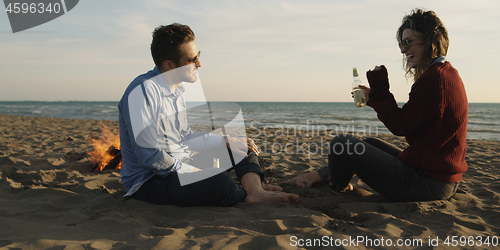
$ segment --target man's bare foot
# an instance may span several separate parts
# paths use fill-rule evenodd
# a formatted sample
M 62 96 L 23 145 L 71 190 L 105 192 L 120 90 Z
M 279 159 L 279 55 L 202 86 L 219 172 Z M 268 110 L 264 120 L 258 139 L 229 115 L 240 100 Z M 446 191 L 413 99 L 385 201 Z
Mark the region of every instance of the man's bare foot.
M 263 186 L 262 184 L 262 188 L 267 191 L 276 192 L 282 192 L 283 190 L 283 188 L 277 185 L 268 184 L 264 184 Z
M 316 184 L 322 182 L 321 178 L 318 172 L 317 171 L 313 171 L 308 173 L 294 177 L 294 178 L 284 182 L 282 183 L 296 185 L 300 187 L 311 187 Z
M 296 194 L 281 192 L 267 191 L 263 189 L 255 189 L 251 191 L 247 190 L 247 196 L 244 202 L 249 203 L 267 201 L 275 201 L 294 204 L 298 203 L 300 197 Z
M 263 186 L 262 186 L 260 177 L 257 173 L 249 172 L 244 175 L 240 180 L 243 187 L 247 193 L 247 198 L 243 201 L 248 203 L 266 201 L 276 201 L 288 203 L 298 203 L 299 197 L 298 195 L 294 194 L 276 191 L 270 191 L 264 190 Z M 267 184 L 265 188 L 268 188 Z

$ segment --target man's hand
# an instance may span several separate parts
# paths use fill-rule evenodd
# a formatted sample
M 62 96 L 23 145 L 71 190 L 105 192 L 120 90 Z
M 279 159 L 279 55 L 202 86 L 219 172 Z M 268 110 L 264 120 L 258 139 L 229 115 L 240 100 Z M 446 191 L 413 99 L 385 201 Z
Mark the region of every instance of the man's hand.
M 248 151 L 251 152 L 255 153 L 258 156 L 260 152 L 258 147 L 256 145 L 254 141 L 252 140 L 254 139 L 247 138 Z
M 245 138 L 237 137 L 226 137 L 226 144 L 229 149 L 235 153 L 246 156 L 247 152 L 252 152 L 257 155 L 260 153 L 258 148 L 255 144 L 255 143 L 252 139 L 248 138 L 245 141 Z

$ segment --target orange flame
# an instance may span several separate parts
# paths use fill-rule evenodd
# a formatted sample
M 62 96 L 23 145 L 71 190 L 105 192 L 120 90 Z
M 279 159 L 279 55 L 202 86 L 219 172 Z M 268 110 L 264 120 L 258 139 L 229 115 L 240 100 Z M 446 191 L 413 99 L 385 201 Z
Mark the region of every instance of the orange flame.
M 95 163 L 95 167 L 94 171 L 99 172 L 103 170 L 107 166 L 109 162 L 115 158 L 116 154 L 113 155 L 112 149 L 120 150 L 120 142 L 119 135 L 112 132 L 108 127 L 103 124 L 100 125 L 103 127 L 102 134 L 99 138 L 91 138 L 90 140 L 93 146 L 93 151 L 88 153 L 90 156 L 90 160 Z M 118 165 L 114 169 L 121 169 L 122 164 L 121 160 Z

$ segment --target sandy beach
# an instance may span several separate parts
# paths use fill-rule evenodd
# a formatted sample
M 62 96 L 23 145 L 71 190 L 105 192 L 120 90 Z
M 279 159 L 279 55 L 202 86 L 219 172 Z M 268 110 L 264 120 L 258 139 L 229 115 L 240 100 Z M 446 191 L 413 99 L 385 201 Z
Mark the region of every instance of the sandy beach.
M 284 191 L 300 194 L 300 202 L 295 205 L 271 202 L 247 204 L 241 203 L 231 207 L 196 207 L 160 206 L 122 197 L 125 192 L 120 180 L 120 170 L 91 171 L 93 163 L 87 153 L 92 151 L 91 138 L 102 136 L 102 123 L 117 133 L 119 123 L 110 121 L 63 119 L 0 115 L 0 249 L 322 249 L 340 244 L 346 249 L 365 249 L 380 245 L 384 249 L 406 249 L 405 245 L 423 249 L 435 248 L 466 249 L 493 249 L 500 244 L 500 141 L 469 140 L 466 159 L 469 166 L 457 194 L 448 200 L 427 202 L 391 202 L 373 191 L 359 180 L 352 181 L 357 191 L 346 194 L 333 194 L 327 185 L 305 188 L 283 185 Z M 284 133 L 278 129 L 248 128 L 247 135 L 255 140 L 263 153 L 260 158 L 266 177 L 265 183 L 279 183 L 326 164 L 327 144 L 332 138 L 332 133 L 308 134 Z M 377 135 L 381 138 L 401 147 L 405 146 L 404 138 L 388 135 Z

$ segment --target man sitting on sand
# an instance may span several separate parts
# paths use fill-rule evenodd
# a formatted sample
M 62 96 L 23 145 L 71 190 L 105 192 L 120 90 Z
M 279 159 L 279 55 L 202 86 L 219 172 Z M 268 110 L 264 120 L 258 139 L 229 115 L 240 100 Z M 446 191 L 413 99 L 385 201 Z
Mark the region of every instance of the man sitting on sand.
M 121 178 L 127 192 L 125 196 L 157 204 L 188 206 L 213 205 L 218 206 L 229 206 L 240 202 L 277 201 L 292 203 L 298 202 L 298 195 L 281 192 L 283 188 L 273 185 L 262 185 L 263 174 L 258 163 L 258 149 L 252 140 L 242 140 L 238 138 L 213 135 L 209 133 L 204 134 L 191 130 L 187 122 L 184 95 L 184 83 L 193 83 L 197 81 L 197 69 L 201 67 L 200 54 L 194 41 L 195 37 L 189 26 L 176 23 L 166 26 L 159 26 L 154 30 L 151 51 L 156 68 L 134 79 L 127 88 L 119 104 L 119 120 L 121 151 L 123 158 Z M 198 175 L 215 169 L 205 168 L 213 163 L 205 160 L 220 157 L 196 157 L 222 151 L 212 150 L 221 147 L 233 154 L 242 155 L 242 161 L 232 166 L 243 187 L 239 187 L 227 170 L 221 172 L 188 184 L 182 183 L 180 176 Z M 193 156 L 191 149 L 202 153 Z M 247 146 L 249 154 L 246 156 Z

